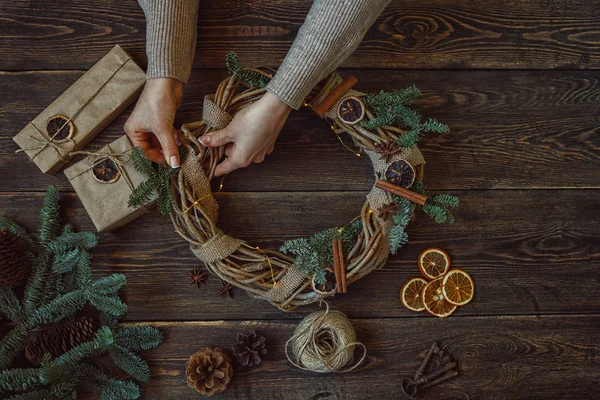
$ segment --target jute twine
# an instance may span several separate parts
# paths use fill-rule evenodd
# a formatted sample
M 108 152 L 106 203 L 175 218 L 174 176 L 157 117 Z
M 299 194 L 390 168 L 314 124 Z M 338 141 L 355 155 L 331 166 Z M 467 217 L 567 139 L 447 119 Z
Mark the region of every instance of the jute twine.
M 327 310 L 314 312 L 303 319 L 297 327 L 293 335 L 286 343 L 285 350 L 287 359 L 295 366 L 301 369 L 319 373 L 340 372 L 348 372 L 357 368 L 366 358 L 367 351 L 365 346 L 356 340 L 356 333 L 350 321 L 344 313 L 337 311 L 330 311 L 327 304 Z M 354 354 L 356 347 L 361 347 L 363 351 L 361 358 L 354 363 Z M 290 344 L 294 358 L 290 357 L 288 349 Z

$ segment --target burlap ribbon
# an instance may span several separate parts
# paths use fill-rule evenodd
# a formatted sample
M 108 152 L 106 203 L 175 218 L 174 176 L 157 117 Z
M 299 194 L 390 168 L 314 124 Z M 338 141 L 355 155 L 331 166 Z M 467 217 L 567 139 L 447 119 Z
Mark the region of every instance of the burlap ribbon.
M 203 262 L 207 263 L 219 261 L 229 256 L 234 252 L 242 245 L 243 241 L 224 234 L 221 230 L 218 230 L 216 234 L 203 244 L 199 246 L 195 245 L 191 245 L 190 248 L 197 258 Z
M 262 296 L 260 298 L 273 303 L 281 303 L 290 297 L 300 286 L 305 280 L 307 275 L 298 269 L 295 264 L 289 268 L 281 279 L 277 283 L 277 284 Z
M 382 230 L 383 236 L 379 246 L 378 253 L 375 263 L 378 264 L 389 256 L 390 249 L 389 242 L 389 234 L 394 222 L 389 218 L 385 219 L 378 215 L 381 208 L 393 201 L 391 195 L 382 189 L 378 188 L 374 184 L 371 190 L 366 197 L 370 207 L 374 212 L 374 216 Z M 371 160 L 376 180 L 384 176 L 388 165 L 392 162 L 404 159 L 416 170 L 419 165 L 425 164 L 425 160 L 417 146 L 413 146 L 391 157 L 389 162 L 377 152 L 368 150 L 364 150 Z
M 203 111 L 202 118 L 206 123 L 209 126 L 216 129 L 222 129 L 226 127 L 232 120 L 232 116 L 220 107 L 214 102 L 214 94 L 204 96 Z
M 212 194 L 209 180 L 205 174 L 199 158 L 196 155 L 192 147 L 189 147 L 187 154 L 182 164 L 181 169 L 184 179 L 187 184 L 191 189 L 195 199 L 193 206 L 200 207 L 215 223 L 218 217 L 218 205 Z M 214 235 L 201 245 L 191 245 L 190 248 L 197 258 L 206 263 L 214 262 L 224 259 L 233 253 L 242 245 L 243 241 L 224 234 L 220 229 Z
M 184 179 L 189 187 L 191 188 L 195 200 L 193 205 L 201 207 L 204 212 L 214 221 L 216 222 L 218 217 L 218 205 L 212 194 L 210 183 L 206 175 L 199 159 L 192 147 L 188 147 L 187 154 L 182 163 L 181 168 Z

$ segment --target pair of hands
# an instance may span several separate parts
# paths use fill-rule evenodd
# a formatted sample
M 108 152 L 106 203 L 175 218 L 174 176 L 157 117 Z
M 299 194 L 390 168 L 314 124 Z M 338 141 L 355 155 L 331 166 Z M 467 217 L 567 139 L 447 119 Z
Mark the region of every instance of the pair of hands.
M 215 171 L 215 176 L 221 176 L 243 167 L 262 162 L 266 156 L 272 152 L 278 136 L 292 108 L 270 92 L 266 92 L 261 99 L 237 113 L 227 127 L 221 130 L 212 132 L 199 138 L 202 144 L 208 147 L 225 146 L 225 154 L 227 158 L 218 165 Z M 180 81 L 170 78 L 149 79 L 131 115 L 125 124 L 124 129 L 134 146 L 143 149 L 147 158 L 158 163 L 165 161 L 173 167 L 179 167 L 180 161 L 177 145 L 177 137 L 174 123 L 176 110 L 180 106 L 183 93 L 183 85 Z

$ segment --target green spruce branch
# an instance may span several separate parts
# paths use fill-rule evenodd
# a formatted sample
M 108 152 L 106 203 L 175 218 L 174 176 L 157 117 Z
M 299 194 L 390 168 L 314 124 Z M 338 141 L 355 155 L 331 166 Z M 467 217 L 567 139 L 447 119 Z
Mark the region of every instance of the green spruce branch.
M 434 196 L 430 196 L 428 191 L 422 181 L 418 180 L 413 185 L 413 190 L 418 193 L 428 197 L 427 201 L 422 208 L 425 213 L 437 223 L 447 223 L 452 224 L 456 220 L 449 208 L 456 208 L 459 204 L 459 199 L 455 196 L 448 194 L 442 194 Z
M 295 265 L 302 271 L 308 275 L 313 276 L 316 283 L 321 284 L 325 282 L 326 278 L 325 266 L 333 266 L 333 259 L 332 242 L 334 238 L 338 238 L 342 240 L 342 246 L 344 253 L 348 253 L 352 248 L 356 242 L 357 237 L 362 228 L 362 221 L 358 219 L 340 231 L 340 228 L 331 228 L 320 232 L 309 238 L 300 238 L 287 241 L 281 246 L 280 250 L 284 253 L 292 253 L 296 256 Z
M 382 91 L 378 93 L 370 94 L 363 97 L 364 104 L 374 114 L 374 119 L 361 121 L 361 125 L 367 129 L 371 130 L 391 125 L 396 125 L 405 129 L 405 132 L 401 135 L 396 143 L 400 147 L 411 147 L 417 143 L 425 133 L 433 132 L 436 133 L 444 133 L 449 131 L 448 127 L 434 119 L 429 118 L 424 123 L 420 114 L 407 106 L 414 103 L 415 99 L 420 95 L 420 90 L 413 85 L 403 89 L 391 92 Z
M 229 52 L 226 56 L 226 65 L 231 75 L 238 77 L 240 79 L 246 83 L 251 87 L 262 88 L 266 87 L 270 80 L 270 77 L 255 71 L 244 68 L 237 56 L 235 52 Z
M 153 199 L 156 193 L 158 195 L 157 208 L 162 215 L 166 215 L 173 211 L 173 198 L 170 186 L 170 177 L 178 170 L 171 167 L 164 162 L 160 164 L 154 163 L 145 157 L 143 150 L 135 147 L 132 151 L 132 158 L 135 169 L 149 178 L 148 180 L 135 187 L 130 195 L 128 203 L 129 207 L 136 208 L 148 205 Z M 185 157 L 183 147 L 180 147 L 180 157 Z
M 0 218 L 0 229 L 6 229 L 26 239 L 27 253 L 32 263 L 32 271 L 21 299 L 9 287 L 0 287 L 0 311 L 16 325 L 0 340 L 0 396 L 14 400 L 71 398 L 80 388 L 93 389 L 102 393 L 102 398 L 109 400 L 139 398 L 139 388 L 135 382 L 110 378 L 103 371 L 83 361 L 107 353 L 115 365 L 137 380 L 144 381 L 149 377 L 149 366 L 136 352 L 157 347 L 162 339 L 162 334 L 154 328 L 147 326 L 117 327 L 117 319 L 127 313 L 127 305 L 121 301 L 118 293 L 127 280 L 123 274 L 115 274 L 92 280 L 90 251 L 97 243 L 96 236 L 88 232 L 78 233 L 69 225 L 62 227 L 58 218 L 58 191 L 52 185 L 48 190 L 42 206 L 40 226 L 37 237 L 28 235 L 22 227 L 7 218 Z M 13 366 L 21 356 L 30 332 L 45 325 L 61 323 L 89 304 L 99 311 L 100 326 L 91 340 L 74 347 L 53 359 L 47 354 L 41 366 L 18 368 Z

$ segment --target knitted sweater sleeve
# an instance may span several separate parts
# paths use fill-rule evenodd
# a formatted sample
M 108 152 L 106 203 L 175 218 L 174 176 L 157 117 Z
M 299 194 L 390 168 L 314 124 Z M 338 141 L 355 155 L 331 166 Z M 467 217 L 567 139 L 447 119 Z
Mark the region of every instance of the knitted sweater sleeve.
M 293 44 L 278 71 L 266 88 L 296 110 L 300 107 L 304 99 L 315 85 L 349 56 L 359 44 L 368 29 L 391 0 L 315 0 Z M 198 8 L 199 0 L 138 0 L 145 14 L 147 22 L 147 32 L 148 78 L 170 77 L 186 82 L 190 74 L 195 51 Z
M 266 89 L 277 96 L 293 108 L 298 109 L 302 104 L 304 99 L 316 84 L 345 60 L 355 49 L 360 43 L 366 32 L 391 0 L 315 0 L 293 44 L 280 67 Z
M 197 20 L 199 0 L 137 0 L 145 14 L 147 26 L 146 39 L 146 49 L 148 60 L 147 78 L 171 77 L 186 83 L 191 71 L 195 50 L 197 31 Z

